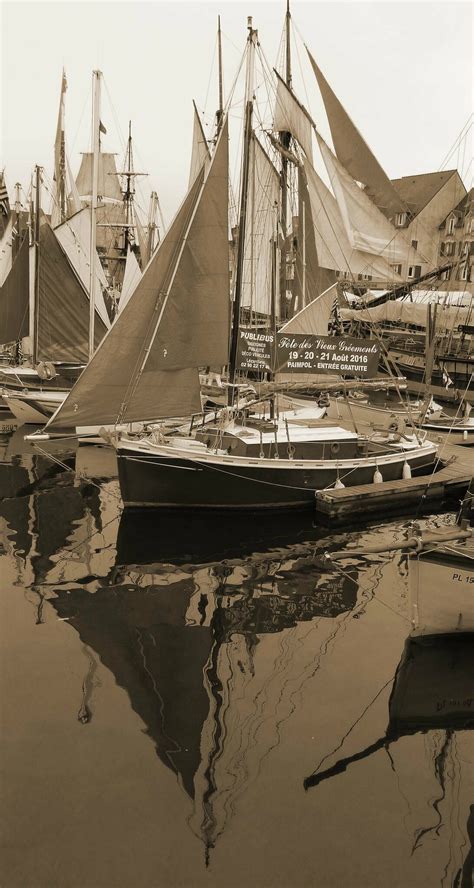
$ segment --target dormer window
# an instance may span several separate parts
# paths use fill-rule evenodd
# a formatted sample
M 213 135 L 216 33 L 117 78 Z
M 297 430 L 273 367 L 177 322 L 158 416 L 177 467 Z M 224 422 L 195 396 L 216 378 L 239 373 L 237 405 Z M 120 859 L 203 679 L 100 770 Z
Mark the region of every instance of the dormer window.
M 417 265 L 410 265 L 408 268 L 408 279 L 418 278 L 421 274 L 421 266 Z
M 454 216 L 452 216 L 448 219 L 447 224 L 447 234 L 451 236 L 454 232 L 455 220 Z
M 395 217 L 395 226 L 398 227 L 404 227 L 406 223 L 407 219 L 407 214 L 408 213 L 405 212 L 401 213 L 397 213 Z

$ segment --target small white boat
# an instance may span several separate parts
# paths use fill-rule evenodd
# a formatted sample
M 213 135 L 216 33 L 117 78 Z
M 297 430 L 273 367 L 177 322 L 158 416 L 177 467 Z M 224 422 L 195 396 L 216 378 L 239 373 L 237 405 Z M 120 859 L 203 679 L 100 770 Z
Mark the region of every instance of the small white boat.
M 435 544 L 420 552 L 409 556 L 409 578 L 413 635 L 427 635 L 474 632 L 474 534 L 469 541 L 439 545 Z
M 64 401 L 69 392 L 58 390 L 53 391 L 29 390 L 8 391 L 3 389 L 3 399 L 11 413 L 18 419 L 21 424 L 31 424 L 40 425 L 46 423 Z

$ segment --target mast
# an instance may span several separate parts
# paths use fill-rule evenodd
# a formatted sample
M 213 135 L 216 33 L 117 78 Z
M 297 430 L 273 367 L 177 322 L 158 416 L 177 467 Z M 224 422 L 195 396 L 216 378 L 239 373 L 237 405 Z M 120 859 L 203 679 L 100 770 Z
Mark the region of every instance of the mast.
M 66 89 L 66 76 L 63 68 L 60 107 L 60 139 L 59 162 L 59 176 L 58 189 L 59 215 L 61 224 L 66 219 L 67 213 L 66 178 L 66 162 L 65 139 L 64 104 L 64 96 Z
M 220 15 L 218 15 L 218 61 L 219 83 L 219 106 L 216 115 L 217 128 L 216 139 L 219 135 L 222 124 L 224 107 L 223 98 L 223 82 L 222 59 L 221 25 L 220 20 Z
M 248 16 L 248 23 L 246 86 L 245 109 L 244 141 L 241 194 L 239 218 L 238 243 L 236 277 L 232 319 L 232 330 L 230 350 L 229 371 L 230 382 L 234 384 L 236 373 L 236 362 L 242 288 L 248 194 L 250 149 L 252 134 L 253 97 L 255 50 L 258 34 L 252 25 L 252 17 Z
M 280 317 L 285 320 L 286 314 L 286 290 L 287 286 L 286 279 L 287 251 L 286 247 L 287 229 L 287 202 L 288 180 L 288 160 L 284 153 L 282 155 L 281 178 L 281 190 L 282 194 L 281 205 L 281 223 L 284 241 L 282 246 L 281 255 L 280 278 Z M 291 89 L 292 80 L 291 65 L 291 50 L 290 27 L 291 23 L 290 4 L 290 0 L 287 0 L 287 7 L 285 19 L 286 51 L 286 62 L 285 81 L 288 88 Z M 288 151 L 290 146 L 291 136 L 289 132 L 280 132 L 280 140 L 283 150 Z
M 14 186 L 15 194 L 14 208 L 15 214 L 15 220 L 14 227 L 16 234 L 12 239 L 12 258 L 14 259 L 17 254 L 20 244 L 20 223 L 21 201 L 20 190 L 21 192 L 21 185 L 18 181 Z
M 98 183 L 100 140 L 100 105 L 102 72 L 97 70 L 93 72 L 93 124 L 92 128 L 93 138 L 92 192 L 91 203 L 91 225 L 90 248 L 90 301 L 89 324 L 89 360 L 93 357 L 94 350 L 95 293 L 96 280 L 95 267 L 96 245 L 97 236 L 96 225 L 96 215 L 98 195 Z
M 124 235 L 124 251 L 126 256 L 130 242 L 130 229 L 132 222 L 132 212 L 133 192 L 132 187 L 133 165 L 132 140 L 131 129 L 131 121 L 129 121 L 129 131 L 127 148 L 125 177 L 126 179 L 126 187 L 124 193 L 124 197 L 126 221 L 126 225 Z
M 41 168 L 37 165 L 35 168 L 35 196 L 34 219 L 34 268 L 33 321 L 33 364 L 37 364 L 38 354 L 38 320 L 39 298 L 39 261 L 40 219 L 41 197 L 40 191 L 41 187 Z

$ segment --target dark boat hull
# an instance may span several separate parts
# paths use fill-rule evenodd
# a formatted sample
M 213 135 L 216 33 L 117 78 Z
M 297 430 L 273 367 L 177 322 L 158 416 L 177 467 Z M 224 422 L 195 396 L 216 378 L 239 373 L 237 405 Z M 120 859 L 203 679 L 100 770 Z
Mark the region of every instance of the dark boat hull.
M 123 502 L 127 507 L 252 510 L 277 509 L 314 509 L 316 492 L 334 485 L 338 476 L 349 486 L 372 483 L 376 461 L 364 465 L 344 467 L 343 463 L 313 468 L 287 466 L 269 467 L 245 465 L 217 465 L 200 461 L 125 449 L 119 446 L 117 451 L 119 480 Z M 434 463 L 435 453 L 418 452 L 405 454 L 413 475 L 427 473 Z M 398 459 L 385 463 L 380 458 L 377 465 L 385 481 L 401 479 L 405 457 L 397 453 Z

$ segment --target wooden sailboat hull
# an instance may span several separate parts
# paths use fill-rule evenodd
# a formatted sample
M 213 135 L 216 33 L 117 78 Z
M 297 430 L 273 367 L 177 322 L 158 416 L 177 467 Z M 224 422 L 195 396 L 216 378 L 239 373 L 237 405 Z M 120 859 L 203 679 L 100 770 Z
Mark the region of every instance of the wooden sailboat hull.
M 66 398 L 67 392 L 62 392 L 58 391 L 45 393 L 41 391 L 29 391 L 4 394 L 4 399 L 9 409 L 21 424 L 33 424 L 42 425 L 49 419 Z
M 409 560 L 409 575 L 413 634 L 421 635 L 474 632 L 474 546 L 470 542 L 468 546 L 437 547 L 425 553 L 411 556 Z
M 426 473 L 433 465 L 436 455 L 436 448 L 428 443 L 404 453 L 392 452 L 380 456 L 375 460 L 374 456 L 344 460 L 303 460 L 238 458 L 195 450 L 197 455 L 165 445 L 144 445 L 122 440 L 117 447 L 119 481 L 124 504 L 129 507 L 256 510 L 265 509 L 314 509 L 316 491 L 333 486 L 339 476 L 347 486 L 371 483 L 377 466 L 385 481 L 401 479 L 405 460 L 409 464 L 413 475 Z

